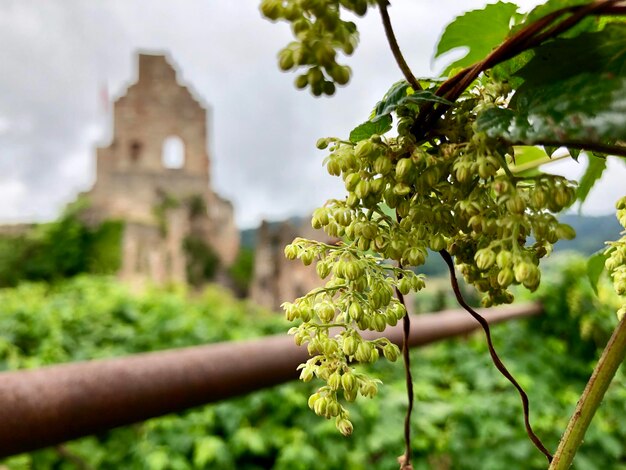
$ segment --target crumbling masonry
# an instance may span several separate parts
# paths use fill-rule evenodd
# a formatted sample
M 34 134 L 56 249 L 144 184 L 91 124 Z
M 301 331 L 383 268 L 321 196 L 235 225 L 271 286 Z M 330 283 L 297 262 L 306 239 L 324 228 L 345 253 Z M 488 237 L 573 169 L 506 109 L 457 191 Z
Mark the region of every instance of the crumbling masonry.
M 179 84 L 176 71 L 165 56 L 139 54 L 138 80 L 128 88 L 126 94 L 115 101 L 113 107 L 113 136 L 110 145 L 97 149 L 97 178 L 94 186 L 86 195 L 91 204 L 86 217 L 95 223 L 109 218 L 126 221 L 122 244 L 123 262 L 120 275 L 123 280 L 131 282 L 153 281 L 157 283 L 186 282 L 186 255 L 183 246 L 189 236 L 206 243 L 218 256 L 222 266 L 230 266 L 238 253 L 239 233 L 235 224 L 231 203 L 219 197 L 210 187 L 210 160 L 207 151 L 207 110 L 186 86 Z

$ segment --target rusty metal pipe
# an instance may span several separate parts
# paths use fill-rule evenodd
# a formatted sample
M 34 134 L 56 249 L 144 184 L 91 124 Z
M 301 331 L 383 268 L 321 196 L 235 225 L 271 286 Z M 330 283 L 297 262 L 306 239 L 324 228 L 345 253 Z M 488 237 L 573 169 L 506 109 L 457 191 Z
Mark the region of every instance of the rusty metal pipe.
M 141 354 L 126 357 L 50 366 L 41 369 L 0 373 L 0 457 L 26 452 L 170 413 L 236 396 L 289 381 L 297 377 L 296 366 L 308 359 L 306 348 L 296 347 L 291 337 L 280 335 L 247 341 L 231 342 Z M 465 311 L 454 310 L 412 317 L 410 343 L 412 347 L 426 344 L 472 331 L 479 326 Z M 496 309 L 483 313 L 491 324 L 514 318 L 539 314 L 542 307 L 534 303 Z M 384 335 L 397 344 L 402 342 L 402 331 L 399 325 L 371 337 Z

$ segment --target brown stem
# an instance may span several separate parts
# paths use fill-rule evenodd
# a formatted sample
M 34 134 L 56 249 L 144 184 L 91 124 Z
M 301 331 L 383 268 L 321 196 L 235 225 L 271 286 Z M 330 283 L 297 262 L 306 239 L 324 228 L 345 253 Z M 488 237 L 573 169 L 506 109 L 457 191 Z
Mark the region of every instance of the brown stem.
M 410 331 L 410 320 L 403 294 L 396 287 L 395 290 L 397 298 L 404 307 L 406 312 L 403 318 L 403 334 L 402 353 L 405 371 L 408 404 L 404 424 L 405 453 L 401 461 L 400 470 L 407 470 L 412 469 L 411 462 L 412 457 L 411 446 L 411 428 L 410 426 L 411 416 L 414 404 L 414 400 L 413 381 L 410 366 L 409 341 Z M 402 269 L 402 264 L 398 261 L 398 267 Z
M 405 60 L 401 52 L 391 24 L 390 18 L 387 9 L 389 2 L 388 0 L 378 0 L 378 3 L 382 21 L 388 42 L 396 62 L 403 74 L 406 80 L 415 91 L 423 89 L 413 74 Z
M 488 347 L 493 363 L 500 372 L 517 390 L 520 396 L 522 402 L 524 417 L 524 421 L 527 434 L 537 449 L 541 451 L 547 458 L 550 463 L 552 460 L 552 455 L 546 448 L 532 429 L 530 422 L 529 400 L 527 395 L 521 386 L 509 371 L 499 357 L 493 345 L 489 325 L 487 321 L 467 304 L 462 295 L 457 280 L 453 262 L 451 255 L 445 249 L 439 252 L 449 268 L 451 282 L 454 293 L 459 304 L 478 321 L 484 331 L 486 338 Z
M 564 8 L 551 13 L 523 28 L 506 40 L 482 60 L 471 66 L 464 69 L 454 76 L 444 82 L 437 91 L 437 95 L 453 102 L 461 95 L 482 72 L 554 37 L 573 27 L 588 15 L 609 14 L 625 14 L 626 6 L 616 4 L 619 0 L 604 0 L 587 5 Z M 435 108 L 433 103 L 425 103 L 412 129 L 418 139 L 422 139 L 440 117 L 449 109 L 449 105 L 439 105 Z M 567 13 L 574 13 L 550 28 L 551 24 Z
M 541 140 L 535 144 L 538 145 L 573 148 L 606 154 L 609 155 L 626 157 L 626 147 L 624 146 L 600 143 L 596 143 L 577 141 L 557 141 Z M 512 145 L 528 145 L 528 144 L 520 142 L 513 142 Z

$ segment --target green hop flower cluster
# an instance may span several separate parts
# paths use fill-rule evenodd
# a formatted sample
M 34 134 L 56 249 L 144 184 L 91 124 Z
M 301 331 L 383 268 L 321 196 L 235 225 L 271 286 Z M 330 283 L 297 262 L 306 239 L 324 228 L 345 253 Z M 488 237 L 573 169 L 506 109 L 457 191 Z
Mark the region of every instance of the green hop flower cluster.
M 393 296 L 394 290 L 402 294 L 421 289 L 425 281 L 410 270 L 393 267 L 383 260 L 392 260 L 405 268 L 418 267 L 425 262 L 429 251 L 449 250 L 465 279 L 483 293 L 482 303 L 486 306 L 513 301 L 510 285 L 522 285 L 534 291 L 540 283 L 539 260 L 551 252 L 552 246 L 558 239 L 571 239 L 576 235 L 570 226 L 559 223 L 554 214 L 573 203 L 575 196 L 574 183 L 560 176 L 544 174 L 530 178 L 516 177 L 507 166 L 513 157 L 513 149 L 475 129 L 476 113 L 487 106 L 495 106 L 506 101 L 507 87 L 492 87 L 469 91 L 440 124 L 441 138 L 418 142 L 411 131 L 420 110 L 412 104 L 395 108 L 398 136 L 389 138 L 375 134 L 358 142 L 330 138 L 319 139 L 317 146 L 330 152 L 324 162 L 329 173 L 342 178 L 347 192 L 345 199 L 333 199 L 313 212 L 312 226 L 344 241 L 337 247 L 297 238 L 285 251 L 287 258 L 299 258 L 306 265 L 317 261 L 316 269 L 321 278 L 331 277 L 325 287 L 315 290 L 293 303 L 283 304 L 289 319 L 303 322 L 292 331 L 298 344 L 308 342 L 310 352 L 317 355 L 303 367 L 302 379 L 316 376 L 328 381 L 334 373 L 348 373 L 350 361 L 373 362 L 381 352 L 391 360 L 394 356 L 390 343 L 364 341 L 356 332 L 357 328 L 382 330 L 406 314 L 401 302 Z M 330 389 L 319 393 L 331 402 L 336 399 L 330 384 Z M 344 328 L 338 336 L 330 338 L 330 327 Z M 340 407 L 338 420 L 348 419 Z
M 388 325 L 394 326 L 406 313 L 404 306 L 394 295 L 395 289 L 406 294 L 424 287 L 424 279 L 411 271 L 387 265 L 380 257 L 361 254 L 356 248 L 342 244 L 334 246 L 298 238 L 284 249 L 288 259 L 299 259 L 306 265 L 316 261 L 316 269 L 321 278 L 329 278 L 327 284 L 292 302 L 286 302 L 282 305 L 288 320 L 302 322 L 290 331 L 298 345 L 306 344 L 311 358 L 306 364 L 302 364 L 300 377 L 304 382 L 316 377 L 326 381 L 327 385 L 320 388 L 311 398 L 309 405 L 318 415 L 328 418 L 336 418 L 336 426 L 344 435 L 352 431 L 348 411 L 339 402 L 339 394 L 342 390 L 344 401 L 353 402 L 359 394 L 366 397 L 373 397 L 377 391 L 377 381 L 355 370 L 352 363 L 374 363 L 381 355 L 393 362 L 400 356 L 399 348 L 384 337 L 366 341 L 359 332 L 365 330 L 384 331 Z
M 484 294 L 483 301 L 484 306 L 512 302 L 514 296 L 506 289 L 513 284 L 521 284 L 534 291 L 540 282 L 539 259 L 551 252 L 552 244 L 559 239 L 572 239 L 576 234 L 570 226 L 559 223 L 553 214 L 570 205 L 576 199 L 573 183 L 558 175 L 541 175 L 532 179 L 517 178 L 508 171 L 507 162 L 514 151 L 466 125 L 465 136 L 457 129 L 456 137 L 464 137 L 460 143 L 416 144 L 409 131 L 415 117 L 408 108 L 398 112 L 401 116 L 399 124 L 406 131 L 395 138 L 385 139 L 376 135 L 355 144 L 337 139 L 319 139 L 318 148 L 329 148 L 330 154 L 325 161 L 329 173 L 343 178 L 348 195 L 345 200 L 332 200 L 313 214 L 312 226 L 324 229 L 329 235 L 349 239 L 362 251 L 371 250 L 385 258 L 397 260 L 406 266 L 419 266 L 425 262 L 428 247 L 435 252 L 446 248 L 454 255 L 465 279 Z M 468 111 L 467 103 L 462 103 L 457 112 L 463 113 L 456 122 L 473 120 L 476 114 Z M 386 206 L 395 210 L 398 218 L 389 217 L 382 209 Z M 474 108 L 479 107 L 474 99 L 470 101 Z M 532 236 L 535 240 L 531 245 L 527 243 Z
M 626 230 L 622 232 L 622 237 L 618 240 L 614 242 L 609 242 L 609 247 L 606 252 L 608 257 L 604 265 L 612 278 L 615 291 L 621 296 L 626 296 Z M 616 203 L 617 217 L 621 225 L 626 229 L 626 195 Z M 626 314 L 626 302 L 617 313 L 620 318 Z
M 290 22 L 295 41 L 289 44 L 279 52 L 279 67 L 285 71 L 305 67 L 306 72 L 296 77 L 295 84 L 299 89 L 309 87 L 314 96 L 334 94 L 336 85 L 346 85 L 350 78 L 350 68 L 337 62 L 337 50 L 347 55 L 352 54 L 358 42 L 358 33 L 355 23 L 341 19 L 342 8 L 361 17 L 365 14 L 369 4 L 375 4 L 373 0 L 262 0 L 261 11 L 266 18 L 273 20 L 285 20 Z

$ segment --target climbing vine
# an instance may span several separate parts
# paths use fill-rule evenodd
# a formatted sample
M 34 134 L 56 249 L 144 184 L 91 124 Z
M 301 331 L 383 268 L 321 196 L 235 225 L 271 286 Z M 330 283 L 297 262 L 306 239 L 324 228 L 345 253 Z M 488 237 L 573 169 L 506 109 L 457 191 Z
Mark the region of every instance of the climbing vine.
M 481 293 L 484 307 L 513 302 L 512 286 L 521 285 L 534 292 L 541 280 L 540 260 L 550 254 L 554 242 L 575 237 L 573 228 L 557 220 L 557 214 L 585 198 L 604 170 L 609 155 L 626 156 L 626 111 L 623 98 L 626 92 L 626 2 L 552 0 L 522 15 L 514 4 L 501 2 L 460 16 L 444 31 L 436 55 L 465 46 L 470 52 L 447 68 L 448 79 L 416 79 L 404 59 L 393 32 L 387 0 L 263 0 L 262 13 L 272 20 L 287 20 L 291 25 L 295 40 L 279 52 L 280 69 L 301 71 L 294 82 L 298 88 L 309 88 L 313 95 L 332 95 L 350 80 L 350 67 L 338 63 L 338 54 L 351 55 L 358 41 L 357 25 L 344 19 L 347 11 L 362 17 L 371 8 L 378 8 L 390 48 L 404 79 L 392 85 L 365 122 L 354 128 L 347 138 L 321 138 L 316 145 L 329 153 L 324 162 L 329 173 L 343 179 L 347 197 L 330 200 L 313 212 L 312 225 L 341 241 L 333 245 L 298 238 L 284 249 L 287 257 L 314 266 L 326 285 L 283 305 L 288 319 L 299 323 L 290 330 L 297 344 L 306 344 L 312 357 L 300 368 L 304 382 L 316 377 L 326 382 L 309 398 L 309 405 L 317 415 L 334 420 L 339 431 L 346 436 L 354 432 L 347 405 L 359 396 L 374 397 L 380 383 L 354 367 L 356 363 L 374 363 L 381 355 L 391 361 L 404 357 L 409 403 L 405 425 L 405 449 L 400 468 L 412 468 L 410 439 L 413 396 L 407 341 L 410 325 L 403 296 L 423 289 L 426 280 L 418 271 L 430 253 L 438 253 L 449 267 L 451 282 L 458 301 L 483 327 L 494 364 L 520 393 L 527 433 L 537 448 L 552 462 L 554 457 L 531 428 L 528 397 L 493 348 L 487 322 L 463 300 L 456 276 L 457 271 Z M 626 294 L 626 244 L 624 237 L 593 258 L 589 268 L 597 280 L 602 263 L 612 276 L 617 293 Z M 538 170 L 561 146 L 576 160 L 581 150 L 589 154 L 589 168 L 579 183 Z M 365 340 L 359 332 L 366 330 L 382 331 L 402 320 L 406 337 L 402 350 L 384 338 Z M 624 355 L 624 346 L 611 349 L 612 376 Z M 626 229 L 626 196 L 617 203 L 619 221 Z M 567 468 L 571 460 L 563 459 L 561 444 L 552 468 Z M 622 321 L 615 342 L 625 342 Z M 594 398 L 596 408 L 606 388 Z M 569 449 L 572 459 L 579 442 Z

